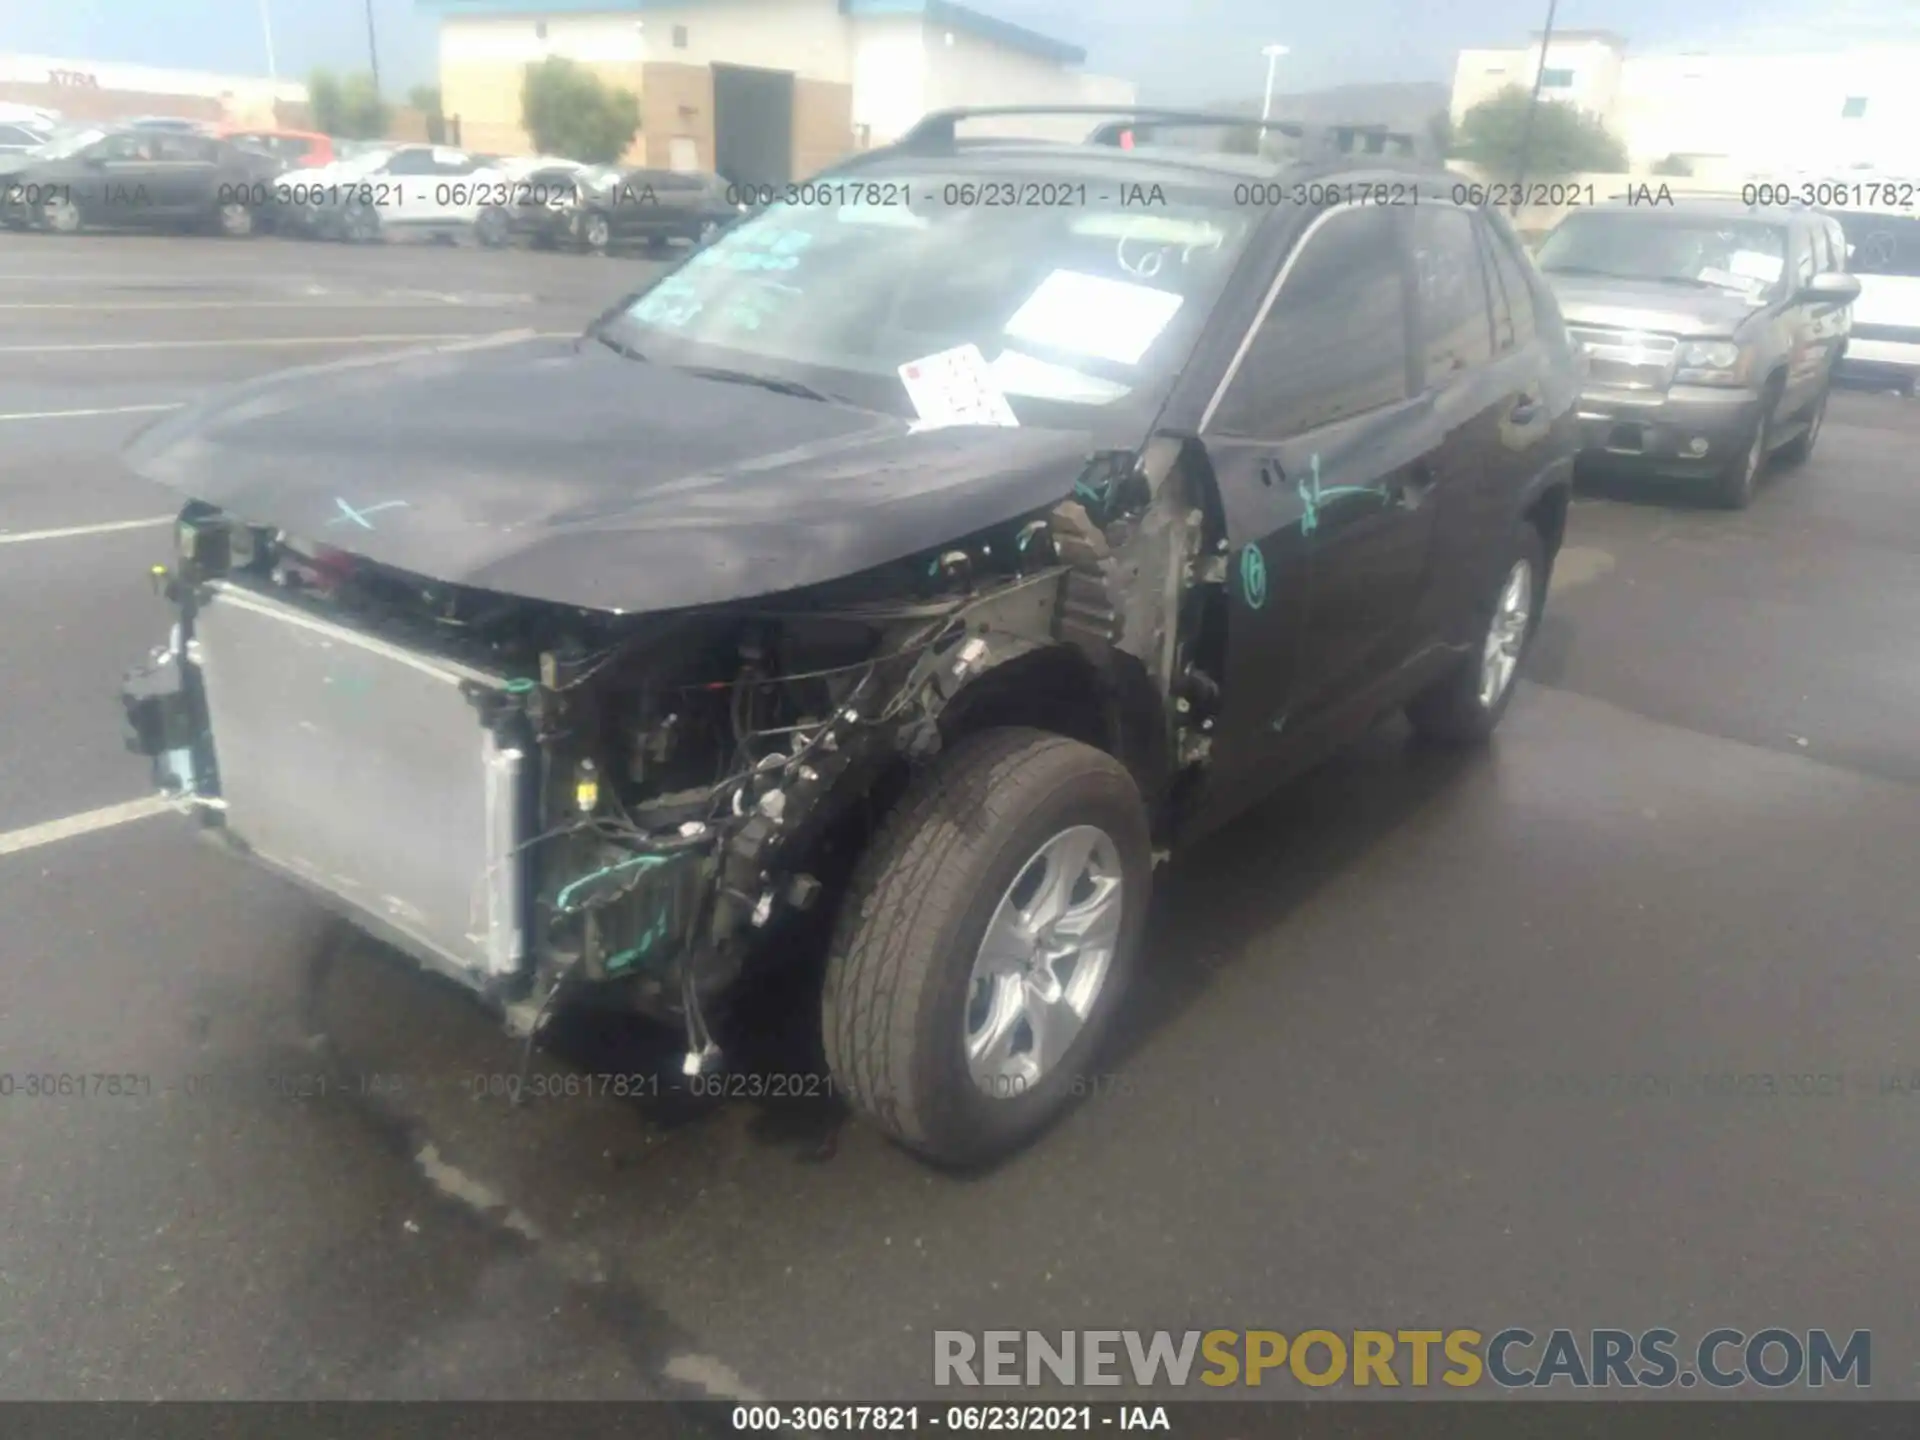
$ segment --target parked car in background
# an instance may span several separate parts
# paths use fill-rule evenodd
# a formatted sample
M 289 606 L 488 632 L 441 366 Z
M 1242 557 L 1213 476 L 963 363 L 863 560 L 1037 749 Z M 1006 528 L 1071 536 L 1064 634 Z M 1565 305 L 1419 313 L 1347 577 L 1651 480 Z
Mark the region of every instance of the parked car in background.
M 317 236 L 363 243 L 389 237 L 470 238 L 479 207 L 474 201 L 476 176 L 492 158 L 449 147 L 424 144 L 388 144 L 367 149 L 314 172 L 291 172 L 281 179 L 279 191 L 290 203 L 296 228 Z
M 91 225 L 208 228 L 236 237 L 252 234 L 270 180 L 280 167 L 270 158 L 207 136 L 169 130 L 88 128 L 70 131 L 39 149 L 0 161 L 0 220 L 14 228 L 36 227 L 66 233 Z
M 585 250 L 599 252 L 636 243 L 660 248 L 676 240 L 703 245 L 741 218 L 749 207 L 719 175 L 641 167 L 605 169 L 596 173 L 592 183 L 580 186 L 570 210 L 563 210 L 567 240 Z
M 317 132 L 279 129 L 247 129 L 224 127 L 219 132 L 219 137 L 232 143 L 270 155 L 287 170 L 309 169 L 330 164 L 336 159 L 335 143 L 330 136 Z
M 464 205 L 473 210 L 473 237 L 484 246 L 496 247 L 509 243 L 513 237 L 512 219 L 523 200 L 533 197 L 543 198 L 570 183 L 570 178 L 593 168 L 564 157 L 543 155 L 520 157 L 483 157 L 483 164 L 469 180 L 449 182 Z
M 779 968 L 821 959 L 823 1045 L 834 1093 L 895 1140 L 945 1163 L 981 1162 L 1030 1140 L 1082 1090 L 1140 960 L 1157 854 L 1183 850 L 1394 710 L 1435 743 L 1483 743 L 1506 710 L 1566 526 L 1578 373 L 1555 301 L 1499 214 L 1451 204 L 1452 177 L 1383 157 L 1301 164 L 1137 146 L 953 140 L 958 115 L 932 115 L 903 140 L 817 177 L 871 203 L 768 205 L 610 309 L 579 338 L 512 338 L 260 379 L 167 416 L 133 444 L 131 468 L 183 496 L 160 648 L 122 691 L 133 747 L 208 838 L 297 883 L 404 954 L 463 983 L 531 1033 L 581 995 L 674 1025 L 692 1078 L 726 1064 L 711 1016 Z M 1336 176 L 1338 190 L 1410 203 L 1247 204 Z M 982 188 L 1067 203 L 981 206 Z
M 13 102 L 0 102 L 0 123 L 26 124 L 39 129 L 53 130 L 65 125 L 63 114 L 56 109 Z
M 41 148 L 54 137 L 54 127 L 29 120 L 0 120 L 0 158 L 20 154 Z
M 1850 303 L 1861 293 L 1861 283 L 1846 272 L 1845 242 L 1838 223 L 1813 211 L 1760 208 L 1729 200 L 1683 199 L 1675 206 L 1609 204 L 1570 213 L 1541 243 L 1535 256 L 1590 364 L 1580 408 L 1586 464 L 1697 482 L 1729 509 L 1748 506 L 1770 456 L 1797 463 L 1810 455 L 1821 430 L 1834 371 L 1848 343 Z
M 118 121 L 113 123 L 126 128 L 190 134 L 213 135 L 219 127 L 215 123 L 190 118 L 167 116 L 141 116 Z
M 1911 207 L 1862 208 L 1828 212 L 1841 229 L 1845 241 L 1847 270 L 1859 280 L 1860 294 L 1853 304 L 1851 334 L 1841 362 L 1841 374 L 1850 379 L 1894 385 L 1912 395 L 1920 381 L 1920 220 Z

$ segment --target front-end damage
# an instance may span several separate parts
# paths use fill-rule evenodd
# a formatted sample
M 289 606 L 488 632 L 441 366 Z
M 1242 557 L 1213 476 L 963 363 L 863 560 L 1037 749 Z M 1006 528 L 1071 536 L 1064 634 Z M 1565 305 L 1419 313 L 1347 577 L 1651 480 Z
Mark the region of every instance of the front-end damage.
M 195 504 L 181 514 L 177 563 L 155 578 L 178 614 L 169 641 L 124 687 L 132 748 L 151 757 L 158 786 L 200 816 L 209 835 L 310 889 L 377 936 L 494 1000 L 521 1030 L 535 1029 L 569 990 L 591 986 L 685 1029 L 689 1073 L 719 1064 L 710 1017 L 751 967 L 779 961 L 784 922 L 820 905 L 830 883 L 822 853 L 902 768 L 922 763 L 971 724 L 1031 721 L 1042 693 L 1131 768 L 1164 831 L 1207 759 L 1225 624 L 1223 534 L 1203 451 L 1192 441 L 1162 436 L 1137 453 L 1095 455 L 1067 497 L 1009 522 L 860 574 L 790 594 L 663 613 L 623 616 L 424 579 Z

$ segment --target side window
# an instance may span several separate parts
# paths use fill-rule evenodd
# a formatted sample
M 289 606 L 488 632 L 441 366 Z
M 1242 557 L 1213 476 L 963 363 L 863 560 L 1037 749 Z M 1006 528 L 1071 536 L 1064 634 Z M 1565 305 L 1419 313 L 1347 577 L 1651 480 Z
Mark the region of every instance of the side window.
M 157 138 L 157 157 L 161 162 L 178 163 L 209 163 L 215 158 L 215 143 L 200 137 L 182 133 L 162 133 Z
M 1461 210 L 1435 204 L 1414 209 L 1416 272 L 1425 381 L 1429 387 L 1444 384 L 1450 376 L 1490 363 L 1493 353 L 1493 334 L 1486 279 L 1470 213 Z
M 431 153 L 431 173 L 445 176 L 471 174 L 478 167 L 475 158 L 461 151 L 437 147 Z
M 1497 326 L 1497 347 L 1501 352 L 1530 345 L 1536 337 L 1536 322 L 1531 288 L 1521 263 L 1501 236 L 1489 226 L 1484 233 L 1504 311 L 1504 324 Z
M 436 173 L 431 151 L 424 148 L 409 148 L 396 151 L 390 158 L 384 169 L 387 174 L 399 176 L 422 176 Z
M 1409 319 L 1397 211 L 1387 206 L 1333 212 L 1298 247 L 1280 290 L 1247 351 L 1215 417 L 1218 430 L 1227 435 L 1266 439 L 1285 438 L 1397 402 L 1408 397 Z
M 95 158 L 111 163 L 137 162 L 151 160 L 154 156 L 154 144 L 152 135 L 139 132 L 125 132 L 107 137 L 96 145 L 89 153 Z

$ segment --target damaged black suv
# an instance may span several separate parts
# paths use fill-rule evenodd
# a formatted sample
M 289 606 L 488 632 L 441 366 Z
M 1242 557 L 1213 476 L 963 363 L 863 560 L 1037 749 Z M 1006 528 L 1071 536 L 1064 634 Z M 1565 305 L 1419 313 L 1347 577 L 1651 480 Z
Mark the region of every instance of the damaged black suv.
M 889 1135 L 939 1162 L 977 1162 L 1021 1144 L 1071 1099 L 1136 966 L 1155 863 L 1396 708 L 1427 737 L 1473 743 L 1498 723 L 1541 606 L 1567 512 L 1578 374 L 1552 299 L 1499 215 L 1453 206 L 1444 173 L 1289 127 L 1234 155 L 1157 139 L 1178 117 L 1141 113 L 1078 142 L 960 138 L 950 111 L 746 220 L 566 341 L 518 337 L 326 366 L 249 384 L 156 424 L 128 452 L 137 471 L 188 496 L 164 590 L 176 612 L 170 640 L 124 689 L 134 746 L 209 835 L 305 886 L 364 929 L 489 998 L 527 1035 L 578 992 L 684 1027 L 689 1075 L 720 1068 L 729 1005 L 775 968 L 801 964 L 809 924 L 829 936 L 821 1009 L 833 1087 Z

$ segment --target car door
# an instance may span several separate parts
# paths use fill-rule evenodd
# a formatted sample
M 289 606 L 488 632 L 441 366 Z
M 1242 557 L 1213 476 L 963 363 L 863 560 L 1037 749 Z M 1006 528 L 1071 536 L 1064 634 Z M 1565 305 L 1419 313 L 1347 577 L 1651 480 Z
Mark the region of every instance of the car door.
M 1803 296 L 1818 268 L 1811 227 L 1801 223 L 1786 226 L 1787 261 L 1785 291 L 1778 319 L 1786 344 L 1786 382 L 1777 414 L 1784 417 L 1802 411 L 1814 396 L 1824 361 L 1824 348 L 1819 339 L 1823 320 L 1831 319 L 1816 312 L 1831 307 L 1817 307 Z
M 424 213 L 436 223 L 470 222 L 478 215 L 481 190 L 475 183 L 482 169 L 482 159 L 466 152 L 445 147 L 434 147 L 431 152 L 431 182 L 422 198 Z
M 218 141 L 185 132 L 163 132 L 156 135 L 158 188 L 156 212 L 168 220 L 180 221 L 207 215 L 215 209 L 217 188 L 221 179 L 219 159 L 220 147 Z
M 1813 353 L 1809 365 L 1808 390 L 1813 396 L 1823 392 L 1831 377 L 1850 326 L 1851 304 L 1822 301 L 1809 306 L 1810 340 Z M 1808 221 L 1808 234 L 1813 260 L 1815 275 L 1846 272 L 1845 242 L 1836 222 L 1825 216 L 1811 216 Z
M 430 218 L 436 182 L 440 183 L 433 156 L 433 146 L 411 145 L 397 148 L 376 174 L 368 176 L 366 188 L 379 212 L 382 226 L 387 228 L 400 227 L 423 222 Z
M 1564 437 L 1576 423 L 1571 404 L 1579 383 L 1576 355 L 1545 284 L 1524 253 L 1516 235 L 1497 212 L 1482 209 L 1475 216 L 1494 320 L 1494 357 L 1487 378 L 1496 400 L 1495 444 L 1485 450 L 1480 494 L 1472 510 L 1476 544 L 1492 548 L 1503 543 L 1513 519 L 1513 499 L 1531 487 L 1546 467 L 1564 459 L 1565 445 L 1556 441 L 1556 425 Z
M 1345 205 L 1318 215 L 1295 245 L 1202 427 L 1235 549 L 1228 577 L 1235 600 L 1227 630 L 1226 711 L 1216 745 L 1215 788 L 1229 792 L 1272 783 L 1340 736 L 1369 691 L 1405 657 L 1428 563 L 1440 436 L 1414 366 L 1410 218 L 1399 208 Z
M 156 210 L 164 205 L 157 147 L 161 132 L 129 130 L 106 137 L 88 151 L 89 168 L 96 178 L 73 196 L 88 219 L 116 225 L 148 223 L 153 219 Z
M 1511 377 L 1496 369 L 1493 290 L 1479 214 L 1438 197 L 1425 197 L 1413 212 L 1417 347 L 1424 393 L 1429 398 L 1440 439 L 1433 489 L 1421 498 L 1431 509 L 1434 528 L 1429 582 L 1421 587 L 1414 623 L 1414 649 L 1451 643 L 1477 600 L 1481 569 L 1473 561 L 1511 516 L 1510 491 L 1517 474 L 1502 462 L 1503 431 L 1521 397 L 1511 389 Z
M 642 167 L 626 171 L 605 192 L 605 207 L 608 212 L 611 233 L 616 240 L 648 239 L 662 233 L 667 193 L 663 186 L 664 172 Z

